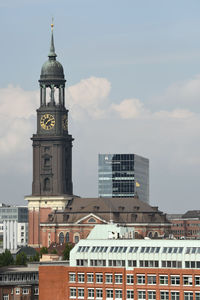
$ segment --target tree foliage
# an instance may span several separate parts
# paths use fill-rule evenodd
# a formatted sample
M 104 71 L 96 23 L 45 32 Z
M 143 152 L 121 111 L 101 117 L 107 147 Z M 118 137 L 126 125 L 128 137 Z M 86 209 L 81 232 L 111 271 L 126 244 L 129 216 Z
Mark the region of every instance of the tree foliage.
M 20 252 L 22 253 L 17 254 L 16 259 L 16 263 L 15 261 L 16 265 L 26 265 L 27 263 L 27 259 L 28 261 L 27 256 L 24 252 Z
M 1 255 L 0 253 L 0 266 L 7 266 L 13 264 L 14 264 L 14 260 L 12 255 L 10 251 L 6 249 L 5 252 L 4 251 Z
M 40 252 L 41 258 L 43 254 L 48 254 L 48 250 L 47 247 L 42 247 L 40 251 Z
M 69 243 L 67 243 L 64 250 L 62 254 L 63 256 L 63 260 L 69 260 L 69 258 L 70 252 L 73 247 L 73 245 Z

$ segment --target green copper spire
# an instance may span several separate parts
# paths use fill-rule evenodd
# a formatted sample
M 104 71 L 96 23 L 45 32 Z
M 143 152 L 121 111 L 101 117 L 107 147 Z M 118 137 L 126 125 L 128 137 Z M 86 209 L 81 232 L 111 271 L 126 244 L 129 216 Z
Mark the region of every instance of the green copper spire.
M 55 60 L 57 55 L 56 56 L 54 44 L 53 29 L 54 26 L 53 19 L 52 17 L 51 30 L 51 39 L 50 52 L 48 56 L 50 60 Z

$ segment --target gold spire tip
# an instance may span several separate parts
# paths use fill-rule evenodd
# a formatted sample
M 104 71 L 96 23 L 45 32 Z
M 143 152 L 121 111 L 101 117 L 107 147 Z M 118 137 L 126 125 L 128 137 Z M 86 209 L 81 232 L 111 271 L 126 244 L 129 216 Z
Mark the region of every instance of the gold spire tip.
M 53 31 L 54 23 L 54 18 L 52 18 L 51 29 L 51 31 Z

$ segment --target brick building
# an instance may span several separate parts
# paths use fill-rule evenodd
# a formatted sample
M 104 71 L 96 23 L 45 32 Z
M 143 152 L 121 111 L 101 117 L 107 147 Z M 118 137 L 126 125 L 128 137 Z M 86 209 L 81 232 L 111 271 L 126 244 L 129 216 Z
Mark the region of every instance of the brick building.
M 3 300 L 38 300 L 39 298 L 39 288 L 38 267 L 18 267 L 14 266 L 10 267 L 4 267 L 0 268 L 0 299 Z
M 101 238 L 104 234 L 104 239 L 95 239 L 94 235 L 85 240 L 81 240 L 72 250 L 70 256 L 70 266 L 41 266 L 39 269 L 40 282 L 39 280 L 40 294 L 40 300 L 79 299 L 119 299 L 135 299 L 140 300 L 144 299 L 175 300 L 200 300 L 200 246 L 199 241 L 171 240 L 140 240 L 115 238 L 115 234 L 110 238 L 106 238 L 106 231 L 102 226 L 99 232 Z
M 174 237 L 178 239 L 200 239 L 200 211 L 198 210 L 191 210 L 182 215 L 169 215 L 167 216 L 170 221 L 172 225 L 171 228 L 171 232 Z

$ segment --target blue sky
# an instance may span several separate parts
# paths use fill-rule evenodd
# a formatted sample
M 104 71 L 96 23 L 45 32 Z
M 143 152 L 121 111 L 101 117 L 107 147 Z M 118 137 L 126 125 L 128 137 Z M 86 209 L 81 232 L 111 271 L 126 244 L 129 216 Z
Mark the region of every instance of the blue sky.
M 82 196 L 97 196 L 97 153 L 114 152 L 133 152 L 150 158 L 150 202 L 166 212 L 183 212 L 188 209 L 199 209 L 198 197 L 199 193 L 200 159 L 199 155 L 200 119 L 200 20 L 199 16 L 200 4 L 199 0 L 181 1 L 128 0 L 122 1 L 68 0 L 28 0 L 0 0 L 1 71 L 0 76 L 0 154 L 1 169 L 0 173 L 2 202 L 13 203 L 23 203 L 23 195 L 31 193 L 32 152 L 30 138 L 35 129 L 35 110 L 39 104 L 38 81 L 42 64 L 47 58 L 49 49 L 51 16 L 54 17 L 55 27 L 54 32 L 56 52 L 59 60 L 64 67 L 68 85 L 66 102 L 70 112 L 70 132 L 74 136 L 73 159 L 74 192 Z

